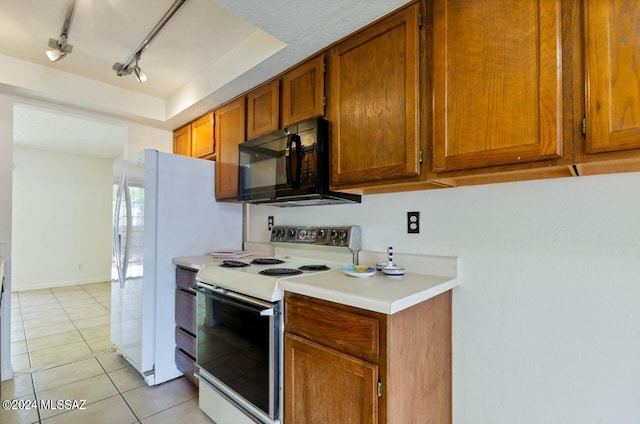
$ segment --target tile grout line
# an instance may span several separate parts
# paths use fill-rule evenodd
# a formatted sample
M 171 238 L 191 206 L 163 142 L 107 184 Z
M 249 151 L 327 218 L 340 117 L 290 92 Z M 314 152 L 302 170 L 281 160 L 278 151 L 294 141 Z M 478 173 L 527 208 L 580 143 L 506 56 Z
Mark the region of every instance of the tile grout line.
M 29 368 L 26 369 L 31 369 L 31 358 L 29 346 L 26 331 L 26 329 L 24 325 L 24 317 L 22 307 L 22 301 L 21 299 L 20 292 L 17 292 L 18 298 L 18 302 L 20 311 L 20 315 L 22 323 L 22 331 L 26 348 L 27 348 L 27 359 L 29 363 Z
M 124 392 L 122 392 L 118 386 L 106 370 L 106 369 L 98 359 L 98 362 L 101 367 L 105 372 L 107 376 L 114 386 L 118 392 L 118 394 L 122 399 L 132 413 L 134 417 L 135 417 L 137 422 L 140 422 L 141 420 L 137 415 L 133 409 L 124 396 Z

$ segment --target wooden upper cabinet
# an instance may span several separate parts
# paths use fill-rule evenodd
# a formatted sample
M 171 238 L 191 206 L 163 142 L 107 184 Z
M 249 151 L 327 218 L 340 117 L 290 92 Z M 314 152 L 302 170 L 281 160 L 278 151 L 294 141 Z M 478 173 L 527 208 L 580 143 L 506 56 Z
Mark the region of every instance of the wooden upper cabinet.
M 253 90 L 247 94 L 247 120 L 246 127 L 247 139 L 251 139 L 266 134 L 279 130 L 279 98 L 280 94 L 279 90 L 280 84 L 280 80 L 275 80 Z
M 211 159 L 215 159 L 214 121 L 214 115 L 212 111 L 198 119 L 191 124 L 192 134 L 192 156 L 198 158 Z
M 562 114 L 561 9 L 560 0 L 505 1 L 433 0 L 433 170 L 439 172 L 519 163 L 558 158 L 562 156 Z
M 636 0 L 617 0 L 613 1 L 587 0 L 585 4 L 585 32 L 586 98 L 586 153 L 600 153 L 640 148 L 640 3 Z
M 413 4 L 347 39 L 329 51 L 329 113 L 332 125 L 331 146 L 331 183 L 335 185 L 371 182 L 419 175 L 419 127 L 418 123 L 419 95 L 419 4 Z
M 223 106 L 215 111 L 215 125 L 217 145 L 216 180 L 216 199 L 221 200 L 225 199 L 230 200 L 236 200 L 238 189 L 238 162 L 239 156 L 238 145 L 245 141 L 245 116 L 246 106 L 245 97 L 241 97 Z
M 173 136 L 173 153 L 178 155 L 191 156 L 191 125 L 187 125 L 174 131 Z
M 281 115 L 282 123 L 282 127 L 308 119 L 324 115 L 324 56 L 320 55 L 315 58 L 308 61 L 288 72 L 282 78 L 282 95 L 281 104 L 282 110 Z

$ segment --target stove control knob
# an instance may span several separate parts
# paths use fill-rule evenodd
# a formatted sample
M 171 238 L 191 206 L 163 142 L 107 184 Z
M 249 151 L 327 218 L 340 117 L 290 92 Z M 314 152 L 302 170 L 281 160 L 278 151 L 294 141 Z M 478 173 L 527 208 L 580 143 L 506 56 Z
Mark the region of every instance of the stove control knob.
M 302 229 L 298 232 L 298 238 L 302 240 L 303 240 L 307 237 L 307 233 L 306 230 Z
M 330 237 L 331 239 L 335 239 L 338 235 L 338 232 L 335 230 L 331 230 Z
M 283 237 L 285 234 L 285 230 L 281 228 L 282 229 L 279 229 L 277 234 L 279 238 L 280 237 Z
M 343 230 L 341 231 L 340 232 L 340 236 L 339 234 L 340 239 L 342 239 L 346 238 L 347 233 L 345 233 L 347 232 Z
M 317 234 L 318 238 L 324 238 L 325 236 L 325 231 L 321 229 L 319 230 L 318 230 Z
M 294 229 L 289 229 L 289 237 L 294 238 L 296 233 L 296 230 Z

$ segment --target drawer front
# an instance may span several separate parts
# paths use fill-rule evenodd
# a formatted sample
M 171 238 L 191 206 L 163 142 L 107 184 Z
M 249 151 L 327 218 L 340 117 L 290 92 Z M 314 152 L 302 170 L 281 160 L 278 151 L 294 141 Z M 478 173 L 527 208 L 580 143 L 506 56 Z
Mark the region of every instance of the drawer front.
M 296 298 L 285 297 L 285 331 L 301 336 L 326 346 L 373 363 L 377 364 L 379 355 L 379 323 L 377 319 L 342 310 Z
M 195 294 L 178 289 L 176 292 L 176 304 L 175 315 L 176 325 L 183 328 L 192 334 L 196 334 L 196 325 L 197 299 Z
M 198 370 L 195 359 L 191 357 L 186 353 L 177 347 L 175 350 L 175 357 L 176 367 L 191 381 L 198 386 L 199 383 L 197 379 L 194 375 Z
M 184 290 L 189 291 L 189 287 L 195 285 L 197 271 L 180 267 L 176 267 L 176 283 L 178 288 Z
M 176 327 L 175 331 L 175 335 L 176 343 L 177 347 L 184 351 L 194 358 L 196 358 L 197 350 L 197 346 L 196 337 L 192 334 L 189 333 L 182 328 Z

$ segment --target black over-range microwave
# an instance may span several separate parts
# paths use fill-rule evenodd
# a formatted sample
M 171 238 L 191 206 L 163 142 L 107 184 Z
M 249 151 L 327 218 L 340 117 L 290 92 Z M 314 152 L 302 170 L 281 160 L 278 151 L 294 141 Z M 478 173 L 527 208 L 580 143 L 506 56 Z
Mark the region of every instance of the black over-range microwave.
M 361 199 L 359 195 L 329 191 L 329 122 L 321 118 L 317 118 L 289 126 L 285 129 L 239 144 L 239 177 L 238 200 L 263 204 L 277 204 L 277 206 L 294 206 L 347 203 L 359 203 Z

